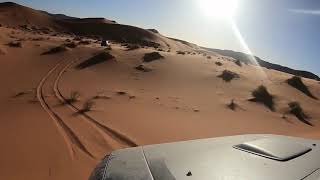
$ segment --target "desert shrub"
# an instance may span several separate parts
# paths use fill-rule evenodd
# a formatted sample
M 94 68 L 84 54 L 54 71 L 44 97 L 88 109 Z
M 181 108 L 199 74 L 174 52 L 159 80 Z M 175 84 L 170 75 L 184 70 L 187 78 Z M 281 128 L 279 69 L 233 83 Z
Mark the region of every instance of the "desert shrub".
M 183 55 L 187 54 L 185 52 L 181 51 L 177 51 L 177 54 Z
M 78 36 L 73 39 L 75 41 L 82 41 L 82 38 Z
M 143 72 L 148 72 L 152 71 L 152 69 L 145 66 L 146 65 L 141 64 L 137 66 L 136 65 L 135 69 Z
M 82 45 L 88 45 L 92 43 L 88 40 L 82 40 L 77 44 Z
M 30 39 L 33 41 L 43 41 L 45 39 L 42 37 L 35 37 Z
M 80 93 L 77 91 L 72 91 L 70 94 L 70 98 L 68 99 L 67 100 L 68 103 L 73 103 L 79 101 L 80 97 Z
M 146 53 L 143 58 L 143 61 L 146 62 L 151 62 L 155 60 L 163 59 L 164 57 L 157 52 L 154 52 L 150 53 Z
M 115 58 L 114 56 L 107 52 L 104 51 L 100 53 L 96 55 L 95 55 L 87 60 L 83 62 L 76 66 L 77 69 L 84 69 L 104 62 Z
M 299 102 L 294 101 L 289 103 L 288 104 L 289 108 L 289 112 L 294 115 L 300 120 L 305 123 L 309 125 L 313 125 L 308 121 L 307 122 L 308 117 L 304 112 Z
M 140 46 L 136 44 L 128 44 L 126 45 L 127 51 L 130 51 L 135 50 L 140 48 Z
M 238 74 L 228 70 L 224 70 L 221 75 L 217 76 L 223 79 L 224 81 L 229 82 L 234 79 L 237 78 L 241 77 L 238 75 Z
M 302 78 L 298 76 L 293 76 L 293 77 L 289 79 L 286 81 L 289 85 L 293 87 L 310 97 L 314 99 L 317 99 L 309 90 L 307 86 L 303 83 Z
M 21 48 L 22 47 L 22 43 L 19 41 L 13 41 L 7 44 L 9 47 Z
M 119 95 L 126 95 L 128 93 L 124 91 L 117 91 L 116 94 Z
M 212 57 L 211 56 L 207 56 L 207 59 L 211 59 Z
M 222 66 L 223 64 L 220 62 L 218 61 L 214 63 L 218 66 Z
M 59 53 L 64 52 L 68 50 L 66 47 L 67 46 L 61 45 L 60 46 L 54 47 L 45 52 L 44 52 L 40 55 L 46 55 Z
M 91 100 L 87 100 L 83 105 L 82 109 L 81 110 L 82 114 L 83 113 L 87 112 L 92 111 L 93 108 L 95 104 L 95 102 Z
M 252 94 L 253 98 L 249 100 L 251 101 L 258 102 L 263 104 L 267 107 L 272 111 L 274 111 L 274 99 L 273 95 L 270 94 L 265 86 L 261 85 L 259 87 L 252 91 Z
M 74 42 L 70 42 L 66 43 L 63 45 L 69 48 L 76 48 L 77 46 L 78 45 Z
M 237 60 L 233 62 L 235 63 L 235 64 L 241 67 L 242 65 L 242 64 L 240 60 Z

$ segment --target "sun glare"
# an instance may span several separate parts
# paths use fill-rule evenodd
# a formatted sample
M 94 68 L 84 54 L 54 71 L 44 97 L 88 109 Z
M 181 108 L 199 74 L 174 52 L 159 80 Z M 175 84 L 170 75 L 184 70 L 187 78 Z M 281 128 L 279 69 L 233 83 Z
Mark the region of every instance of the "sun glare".
M 232 18 L 234 15 L 237 7 L 238 1 L 239 0 L 199 0 L 199 4 L 203 12 L 208 16 L 216 18 Z

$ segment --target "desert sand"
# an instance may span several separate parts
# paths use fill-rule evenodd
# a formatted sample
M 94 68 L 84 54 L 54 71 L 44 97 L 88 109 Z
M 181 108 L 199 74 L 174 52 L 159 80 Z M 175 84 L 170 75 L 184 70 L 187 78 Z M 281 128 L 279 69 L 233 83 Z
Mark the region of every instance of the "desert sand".
M 155 42 L 159 42 L 160 47 L 139 46 L 130 51 L 119 41 L 111 41 L 111 50 L 100 46 L 100 42 L 93 38 L 81 37 L 71 34 L 50 32 L 46 33 L 16 28 L 19 23 L 0 27 L 0 77 L 1 81 L 0 102 L 0 115 L 1 119 L 0 132 L 1 149 L 0 154 L 0 179 L 31 179 L 35 180 L 52 179 L 66 180 L 73 179 L 87 179 L 91 171 L 99 160 L 105 155 L 116 149 L 152 144 L 213 137 L 258 133 L 275 134 L 320 139 L 319 107 L 320 101 L 310 97 L 291 86 L 285 81 L 294 75 L 250 65 L 237 65 L 234 59 L 200 49 L 194 45 L 188 45 L 151 32 Z M 260 103 L 249 101 L 252 97 L 251 92 L 260 85 L 264 85 L 273 96 L 275 105 L 273 111 Z M 307 120 L 311 125 L 305 123 L 289 112 L 288 102 L 298 101 L 308 116 Z M 320 85 L 318 81 L 302 78 L 303 82 L 315 98 L 320 98 Z M 236 78 L 226 82 L 219 76 L 225 69 L 238 74 Z M 148 62 L 144 62 L 144 55 L 155 51 L 164 57 Z M 47 16 L 41 15 L 37 22 L 43 26 L 51 26 Z M 78 45 L 73 48 L 63 46 L 48 53 L 43 53 L 70 42 Z M 237 104 L 233 110 L 228 105 L 232 101 Z M 7 45 L 12 42 L 20 42 L 20 45 Z M 102 23 L 110 24 L 111 22 L 98 19 Z M 182 55 L 176 51 L 190 52 Z

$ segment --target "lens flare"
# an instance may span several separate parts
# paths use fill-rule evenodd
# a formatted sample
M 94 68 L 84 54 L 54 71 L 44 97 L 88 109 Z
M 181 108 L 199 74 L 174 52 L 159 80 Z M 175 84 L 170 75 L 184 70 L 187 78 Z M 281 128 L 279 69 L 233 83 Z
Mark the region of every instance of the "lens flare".
M 238 1 L 239 0 L 199 0 L 199 4 L 202 10 L 207 16 L 215 18 L 231 18 L 235 13 L 237 7 Z
M 230 21 L 231 23 L 232 29 L 235 35 L 239 41 L 243 49 L 248 56 L 249 59 L 252 64 L 257 66 L 259 74 L 263 79 L 268 80 L 266 73 L 264 71 L 257 61 L 249 47 L 245 41 L 240 31 L 235 22 L 231 19 Z

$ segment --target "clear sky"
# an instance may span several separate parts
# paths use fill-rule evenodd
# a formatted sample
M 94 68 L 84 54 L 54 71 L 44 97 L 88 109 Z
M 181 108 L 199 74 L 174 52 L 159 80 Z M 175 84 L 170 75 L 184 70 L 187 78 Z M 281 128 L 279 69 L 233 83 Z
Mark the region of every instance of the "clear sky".
M 128 24 L 145 28 L 155 28 L 164 35 L 182 39 L 207 47 L 240 51 L 245 51 L 231 27 L 229 21 L 213 18 L 205 15 L 199 5 L 200 0 L 94 0 L 13 0 L 14 2 L 53 13 L 62 13 L 73 16 L 82 17 L 103 17 L 114 20 L 123 24 Z M 237 10 L 234 16 L 234 20 L 246 43 L 253 53 L 265 60 L 298 69 L 308 70 L 320 75 L 320 0 L 239 0 Z

